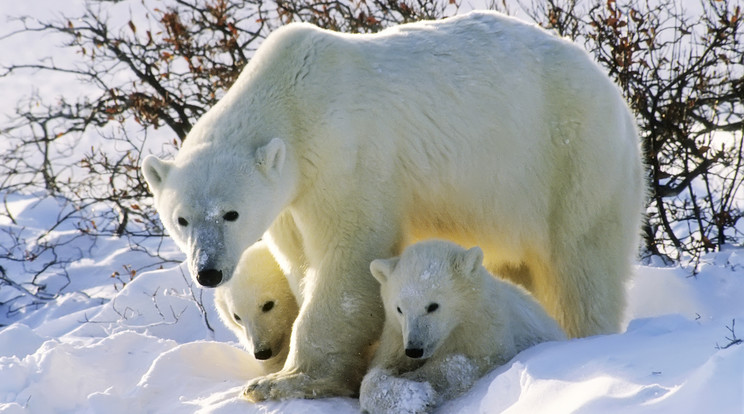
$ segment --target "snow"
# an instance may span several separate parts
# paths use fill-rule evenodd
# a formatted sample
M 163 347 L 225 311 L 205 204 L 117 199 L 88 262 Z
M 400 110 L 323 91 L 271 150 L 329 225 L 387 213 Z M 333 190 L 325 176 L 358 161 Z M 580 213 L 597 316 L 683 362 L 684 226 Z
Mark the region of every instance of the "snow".
M 0 293 L 0 413 L 136 413 L 159 412 L 218 413 L 308 413 L 341 414 L 359 412 L 359 401 L 349 398 L 280 401 L 254 404 L 238 398 L 243 385 L 261 371 L 261 367 L 219 320 L 213 302 L 213 291 L 196 288 L 180 253 L 170 240 L 141 241 L 145 249 L 132 249 L 128 239 L 86 237 L 69 225 L 44 234 L 60 215 L 70 212 L 70 207 L 55 199 L 39 195 L 0 194 L 16 221 L 0 218 L 0 246 L 3 252 L 15 244 L 12 234 L 22 234 L 27 243 L 18 246 L 18 255 L 38 251 L 44 241 L 64 241 L 64 245 L 55 252 L 45 252 L 36 259 L 0 263 L 20 287 L 1 286 Z M 629 300 L 624 333 L 542 344 L 526 350 L 482 378 L 466 394 L 444 404 L 437 413 L 698 413 L 744 413 L 744 345 L 729 345 L 733 336 L 744 337 L 744 247 L 733 248 L 704 257 L 696 276 L 689 267 L 637 266 L 637 274 L 628 285 Z M 47 74 L 0 79 L 5 98 L 0 102 L 0 118 L 4 120 L 20 97 L 35 89 L 44 97 L 80 90 L 69 78 Z M 47 48 L 45 56 L 54 54 L 60 39 L 21 37 L 0 41 L 7 62 L 32 61 L 40 56 L 29 51 Z M 51 292 L 61 289 L 61 294 L 39 306 L 20 293 L 20 288 L 33 289 L 31 280 L 53 253 L 69 262 L 65 267 L 48 268 L 35 283 L 45 283 Z M 83 2 L 10 2 L 4 15 L 51 14 L 72 7 L 78 10 Z M 128 270 L 136 270 L 135 278 L 111 276 Z M 153 264 L 153 251 L 169 260 Z M 0 35 L 18 27 L 8 23 Z M 415 395 L 404 406 L 415 406 Z
M 0 413 L 137 412 L 263 413 L 312 412 L 338 414 L 359 412 L 359 400 L 348 398 L 251 403 L 238 398 L 243 385 L 261 372 L 261 367 L 220 322 L 213 304 L 213 291 L 197 288 L 183 263 L 142 272 L 122 287 L 110 277 L 112 270 L 143 257 L 129 253 L 127 240 L 112 238 L 97 241 L 96 248 L 69 269 L 70 284 L 59 297 L 40 307 L 27 307 L 6 317 L 7 326 L 0 329 Z M 553 413 L 696 412 L 742 413 L 744 409 L 744 345 L 729 345 L 735 321 L 744 321 L 744 248 L 736 248 L 705 256 L 695 277 L 690 268 L 638 266 L 635 278 L 628 285 L 629 299 L 626 329 L 623 333 L 541 344 L 525 351 L 478 381 L 468 393 L 444 404 L 437 412 L 450 413 L 549 412 Z M 30 232 L 41 231 L 49 214 L 55 215 L 66 206 L 41 197 L 14 198 L 16 223 Z M 9 273 L 21 269 L 20 264 L 2 263 Z M 79 238 L 72 241 L 86 249 L 90 240 Z M 164 248 L 179 257 L 172 245 Z M 5 314 L 10 310 L 4 305 L 0 310 Z

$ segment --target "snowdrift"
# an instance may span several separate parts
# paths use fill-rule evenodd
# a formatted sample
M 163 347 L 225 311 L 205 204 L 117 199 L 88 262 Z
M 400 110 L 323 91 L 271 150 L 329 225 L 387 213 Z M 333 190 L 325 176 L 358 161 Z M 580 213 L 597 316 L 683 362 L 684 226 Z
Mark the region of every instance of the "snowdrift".
M 68 269 L 69 283 L 60 297 L 40 307 L 29 306 L 15 312 L 13 318 L 8 318 L 8 305 L 0 306 L 6 326 L 0 329 L 0 413 L 110 413 L 185 412 L 208 413 L 359 413 L 358 400 L 347 398 L 281 401 L 253 404 L 237 398 L 243 384 L 260 372 L 259 366 L 217 318 L 211 291 L 197 288 L 181 264 L 140 273 L 123 287 L 109 275 L 126 264 L 136 268 L 149 258 L 131 250 L 125 239 L 90 240 L 76 237 L 66 246 L 86 253 Z M 696 277 L 689 268 L 641 266 L 628 286 L 627 328 L 624 333 L 542 344 L 527 350 L 481 379 L 468 393 L 438 409 L 442 413 L 648 413 L 744 412 L 744 346 L 733 343 L 744 331 L 734 321 L 744 321 L 744 249 L 738 248 L 706 256 Z M 44 228 L 44 223 L 60 204 L 31 196 L 10 197 L 17 223 L 0 223 L 4 228 L 34 232 Z M 2 263 L 7 274 L 22 274 L 22 263 Z M 170 245 L 163 250 L 178 260 L 180 254 Z M 51 238 L 64 237 L 71 229 L 59 229 Z M 13 294 L 12 289 L 4 286 L 0 301 Z

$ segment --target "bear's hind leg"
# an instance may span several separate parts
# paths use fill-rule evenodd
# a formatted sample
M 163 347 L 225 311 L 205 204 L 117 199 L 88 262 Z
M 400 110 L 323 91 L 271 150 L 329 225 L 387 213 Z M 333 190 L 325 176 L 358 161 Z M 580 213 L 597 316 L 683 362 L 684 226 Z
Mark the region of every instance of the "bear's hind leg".
M 555 243 L 553 253 L 553 260 L 548 263 L 543 262 L 531 266 L 533 286 L 531 290 L 536 299 L 543 305 L 548 313 L 557 320 L 569 337 L 584 337 L 593 335 L 615 333 L 620 330 L 626 302 L 625 284 L 631 273 L 631 261 L 626 253 L 612 249 L 610 240 L 599 240 L 601 236 L 590 237 L 582 244 L 569 250 L 565 249 L 567 243 Z
M 625 283 L 631 275 L 631 262 L 628 257 L 610 249 L 592 248 L 597 245 L 586 244 L 580 249 L 575 249 L 576 255 L 563 253 L 557 256 L 550 266 L 543 265 L 533 272 L 535 276 L 533 293 L 536 299 L 543 305 L 550 315 L 558 321 L 569 337 L 579 338 L 594 335 L 616 333 L 620 330 L 626 303 Z

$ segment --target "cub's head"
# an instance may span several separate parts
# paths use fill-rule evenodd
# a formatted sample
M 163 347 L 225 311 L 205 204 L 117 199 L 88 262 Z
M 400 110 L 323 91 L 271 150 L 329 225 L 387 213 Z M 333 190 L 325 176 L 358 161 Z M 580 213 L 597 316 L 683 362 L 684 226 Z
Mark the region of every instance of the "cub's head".
M 273 371 L 281 370 L 288 353 L 292 326 L 298 314 L 298 305 L 291 291 L 287 280 L 264 244 L 260 242 L 248 249 L 242 256 L 231 281 L 217 289 L 215 293 L 215 302 L 221 319 L 236 335 L 248 350 L 252 350 L 256 359 L 267 362 Z
M 433 240 L 415 244 L 407 248 L 400 257 L 373 260 L 370 266 L 371 273 L 381 283 L 381 293 L 388 322 L 396 324 L 401 328 L 405 353 L 409 358 L 429 358 L 447 338 L 455 327 L 460 323 L 462 315 L 467 313 L 468 304 L 466 299 L 469 295 L 464 291 L 475 287 L 472 282 L 477 274 L 484 258 L 480 248 L 476 247 L 466 250 L 450 242 Z
M 167 231 L 187 257 L 190 272 L 198 284 L 207 287 L 216 287 L 230 279 L 241 254 L 247 247 L 258 241 L 290 200 L 294 190 L 294 177 L 286 162 L 286 148 L 283 139 L 276 138 L 243 156 L 245 152 L 213 145 L 208 142 L 182 149 L 174 161 L 166 161 L 151 155 L 145 158 L 142 165 L 142 172 L 154 197 L 156 208 Z

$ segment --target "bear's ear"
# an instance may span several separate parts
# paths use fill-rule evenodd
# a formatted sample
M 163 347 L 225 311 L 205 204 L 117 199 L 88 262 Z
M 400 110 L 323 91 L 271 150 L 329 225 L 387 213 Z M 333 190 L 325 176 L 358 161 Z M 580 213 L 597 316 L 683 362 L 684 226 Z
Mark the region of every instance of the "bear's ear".
M 382 284 L 386 282 L 389 276 L 395 268 L 399 260 L 398 256 L 393 258 L 385 259 L 379 259 L 373 260 L 370 264 L 370 270 L 373 276 L 377 279 L 380 284 Z
M 471 248 L 463 253 L 460 258 L 460 269 L 467 274 L 472 274 L 477 273 L 478 268 L 482 265 L 483 259 L 483 254 L 482 249 L 476 246 Z
M 172 166 L 171 162 L 162 160 L 153 155 L 148 155 L 143 161 L 141 169 L 145 179 L 154 195 L 158 194 Z
M 269 143 L 264 146 L 257 149 L 256 152 L 256 159 L 258 166 L 262 169 L 265 174 L 277 174 L 280 172 L 285 160 L 286 152 L 286 143 L 280 138 L 273 138 Z

